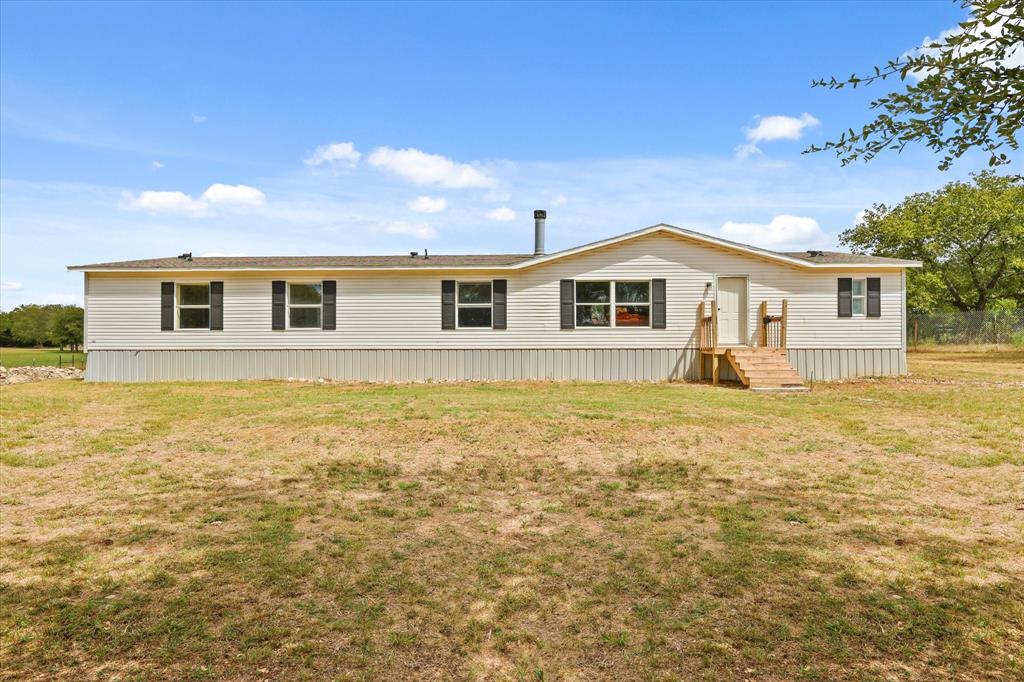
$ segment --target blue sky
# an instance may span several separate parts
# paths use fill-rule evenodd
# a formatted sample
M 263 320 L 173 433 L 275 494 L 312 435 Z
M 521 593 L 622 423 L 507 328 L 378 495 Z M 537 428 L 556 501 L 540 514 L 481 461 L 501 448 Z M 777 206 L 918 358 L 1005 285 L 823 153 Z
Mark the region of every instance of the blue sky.
M 984 167 L 985 158 L 973 155 L 942 174 L 932 153 L 920 149 L 843 169 L 831 155 L 800 155 L 801 149 L 868 121 L 867 102 L 883 90 L 829 92 L 809 87 L 814 77 L 868 70 L 955 25 L 964 12 L 953 2 L 656 4 L 23 4 L 7 2 L 0 9 L 0 305 L 81 301 L 81 276 L 63 271 L 67 264 L 179 254 L 366 254 L 428 249 L 439 253 L 522 252 L 532 249 L 532 208 L 548 208 L 548 249 L 556 250 L 662 221 L 779 249 L 831 247 L 864 207 L 935 187 Z

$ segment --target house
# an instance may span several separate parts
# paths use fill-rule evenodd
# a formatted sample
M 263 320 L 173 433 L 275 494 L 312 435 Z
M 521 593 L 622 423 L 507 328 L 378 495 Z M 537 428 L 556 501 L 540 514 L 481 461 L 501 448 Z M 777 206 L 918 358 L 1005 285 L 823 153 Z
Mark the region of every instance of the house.
M 71 266 L 84 274 L 87 381 L 133 381 L 316 378 L 358 381 L 514 380 L 659 381 L 707 377 L 739 379 L 753 387 L 798 386 L 803 379 L 826 380 L 906 372 L 905 271 L 919 262 L 831 252 L 774 252 L 663 224 L 554 253 L 544 253 L 545 211 L 536 211 L 534 254 L 461 255 L 240 257 L 173 257 Z

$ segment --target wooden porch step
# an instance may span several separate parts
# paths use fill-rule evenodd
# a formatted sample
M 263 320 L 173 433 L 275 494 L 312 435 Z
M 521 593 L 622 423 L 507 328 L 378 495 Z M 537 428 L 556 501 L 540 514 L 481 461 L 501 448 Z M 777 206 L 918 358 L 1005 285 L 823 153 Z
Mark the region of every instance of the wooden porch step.
M 749 378 L 762 378 L 766 379 L 775 378 L 793 378 L 801 382 L 802 380 L 799 375 L 790 367 L 785 368 L 773 368 L 769 369 L 759 368 L 754 368 L 744 369 L 744 374 Z
M 725 357 L 744 385 L 755 390 L 806 390 L 802 379 L 790 363 L 784 349 L 753 347 L 735 347 L 726 350 Z
M 735 356 L 742 361 L 757 366 L 785 366 L 789 368 L 790 364 L 787 357 L 781 356 L 758 356 Z

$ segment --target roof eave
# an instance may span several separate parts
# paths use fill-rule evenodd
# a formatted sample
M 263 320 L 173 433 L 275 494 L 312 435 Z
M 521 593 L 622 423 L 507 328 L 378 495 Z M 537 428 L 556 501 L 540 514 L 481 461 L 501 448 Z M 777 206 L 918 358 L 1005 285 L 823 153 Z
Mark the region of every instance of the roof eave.
M 194 267 L 190 268 L 134 267 L 130 268 L 114 267 L 84 266 L 67 266 L 67 271 L 78 272 L 128 272 L 137 273 L 142 272 L 153 273 L 166 272 L 170 273 L 191 272 L 274 272 L 307 271 L 404 271 L 408 272 L 462 270 L 466 271 L 479 270 L 499 270 L 510 269 L 511 265 L 449 265 L 408 267 L 402 266 L 285 266 L 273 267 L 263 266 L 241 267 Z
M 849 263 L 837 264 L 815 263 L 782 254 L 721 239 L 662 223 L 629 233 L 589 244 L 534 258 L 512 265 L 509 269 L 523 269 L 579 254 L 659 232 L 665 232 L 683 238 L 742 253 L 754 257 L 787 264 L 807 269 L 896 269 L 908 267 L 921 267 L 919 260 L 906 263 Z

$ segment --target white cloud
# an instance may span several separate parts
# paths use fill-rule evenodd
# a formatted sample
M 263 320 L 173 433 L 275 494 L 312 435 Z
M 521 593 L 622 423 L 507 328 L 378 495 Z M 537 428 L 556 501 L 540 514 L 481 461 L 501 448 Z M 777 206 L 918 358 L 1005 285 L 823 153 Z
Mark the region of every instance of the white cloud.
M 425 223 L 411 223 L 403 221 L 393 221 L 382 226 L 383 233 L 394 234 L 413 237 L 419 239 L 435 239 L 438 235 L 437 231 L 431 226 Z
M 22 290 L 23 286 L 22 282 L 12 281 L 4 281 L 0 283 L 0 291 L 18 291 Z
M 199 257 L 244 257 L 249 255 L 243 252 L 205 252 L 200 254 L 199 253 Z
M 265 202 L 265 194 L 260 190 L 250 186 L 242 185 L 230 185 L 217 183 L 209 187 L 200 197 L 202 201 L 212 204 L 228 204 L 242 206 L 262 206 Z
M 729 221 L 723 224 L 718 233 L 724 238 L 755 246 L 778 250 L 797 250 L 821 246 L 827 239 L 816 220 L 812 218 L 783 214 L 775 216 L 768 224 L 754 223 L 741 223 Z
M 328 144 L 317 147 L 311 156 L 304 160 L 304 164 L 315 167 L 325 164 L 354 167 L 363 155 L 356 150 L 352 142 L 333 142 Z
M 551 205 L 556 207 L 565 205 L 568 201 L 566 196 L 563 194 L 557 194 L 552 197 L 550 201 Z
M 511 209 L 507 207 L 500 207 L 494 209 L 486 214 L 485 217 L 490 220 L 506 222 L 515 220 L 516 216 L 515 212 Z
M 737 147 L 735 151 L 737 156 L 742 159 L 755 155 L 762 155 L 762 151 L 757 145 L 761 142 L 780 140 L 799 140 L 807 128 L 819 125 L 820 121 L 810 114 L 805 112 L 799 117 L 779 115 L 756 117 L 757 124 L 745 130 L 746 137 L 748 142 Z
M 191 116 L 192 122 L 196 124 L 201 124 L 207 121 L 207 116 L 194 113 Z
M 422 213 L 437 213 L 443 211 L 447 208 L 447 202 L 445 198 L 441 197 L 420 196 L 406 204 L 411 211 Z
M 747 143 L 737 146 L 735 150 L 737 158 L 745 159 L 755 155 L 764 156 L 762 151 L 755 143 Z
M 747 130 L 746 135 L 748 140 L 754 143 L 781 139 L 794 140 L 799 140 L 805 129 L 820 123 L 816 118 L 808 113 L 803 113 L 800 118 L 780 115 L 759 117 L 757 125 Z
M 157 160 L 153 160 L 151 164 L 152 168 L 156 170 L 163 169 L 165 166 L 165 164 Z
M 210 186 L 198 199 L 179 191 L 143 191 L 137 197 L 127 193 L 122 195 L 122 208 L 130 210 L 141 210 L 153 213 L 175 214 L 193 216 L 204 216 L 211 205 L 259 207 L 265 204 L 265 195 L 261 190 L 245 185 L 229 185 L 217 183 Z
M 440 155 L 430 154 L 414 148 L 394 149 L 385 146 L 375 149 L 368 158 L 369 163 L 376 168 L 393 173 L 418 185 L 435 185 L 454 189 L 463 188 L 494 188 L 498 182 L 474 165 L 459 163 Z
M 136 198 L 126 194 L 122 203 L 123 207 L 134 210 L 142 210 L 154 213 L 169 213 L 195 216 L 202 215 L 207 210 L 207 204 L 179 191 L 143 191 Z

